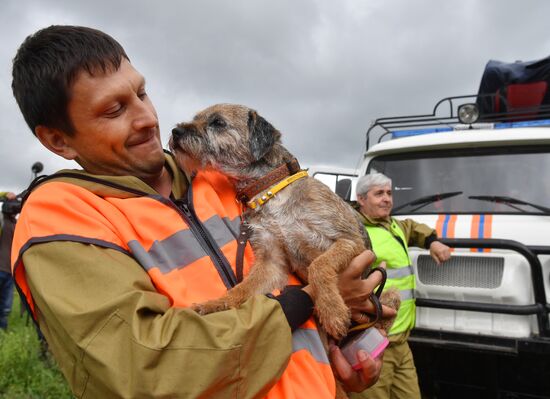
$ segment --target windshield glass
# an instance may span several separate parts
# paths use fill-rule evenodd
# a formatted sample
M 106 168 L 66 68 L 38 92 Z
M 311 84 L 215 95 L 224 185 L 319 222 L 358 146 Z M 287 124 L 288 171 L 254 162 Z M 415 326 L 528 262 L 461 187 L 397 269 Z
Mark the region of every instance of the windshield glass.
M 525 213 L 540 214 L 544 212 L 526 203 L 542 207 L 550 207 L 550 147 L 508 147 L 504 148 L 445 150 L 433 152 L 401 155 L 380 156 L 370 162 L 367 173 L 375 171 L 383 173 L 393 180 L 394 209 L 402 207 L 393 214 L 460 213 Z M 430 196 L 434 197 L 419 203 L 415 200 Z M 443 195 L 450 193 L 454 195 Z M 468 198 L 474 196 L 479 198 Z

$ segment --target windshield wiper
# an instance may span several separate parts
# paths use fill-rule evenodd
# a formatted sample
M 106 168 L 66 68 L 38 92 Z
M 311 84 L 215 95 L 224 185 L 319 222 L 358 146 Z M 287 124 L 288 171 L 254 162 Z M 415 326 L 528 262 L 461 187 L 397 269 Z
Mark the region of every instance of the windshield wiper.
M 550 214 L 550 208 L 545 207 L 540 205 L 528 202 L 518 199 L 512 197 L 504 196 L 495 196 L 481 195 L 479 196 L 468 196 L 469 199 L 473 199 L 491 202 L 502 203 L 520 211 L 525 213 L 526 211 L 513 205 L 525 205 L 530 206 L 541 211 L 545 214 Z
M 441 200 L 459 195 L 463 193 L 462 191 L 458 191 L 454 192 L 438 193 L 426 196 L 421 197 L 403 204 L 398 207 L 394 208 L 392 214 L 408 206 L 421 205 L 418 207 L 411 211 L 413 212 L 431 203 Z

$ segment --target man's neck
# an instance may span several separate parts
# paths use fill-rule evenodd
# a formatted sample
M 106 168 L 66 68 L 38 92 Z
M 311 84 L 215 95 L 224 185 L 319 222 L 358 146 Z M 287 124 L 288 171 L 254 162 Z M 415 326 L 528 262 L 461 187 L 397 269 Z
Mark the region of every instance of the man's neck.
M 385 218 L 380 218 L 370 217 L 366 214 L 361 212 L 368 222 L 372 224 L 386 224 L 391 223 L 391 216 L 389 216 Z
M 172 189 L 172 177 L 165 165 L 162 170 L 161 175 L 157 178 L 151 181 L 146 181 L 150 186 L 162 196 L 167 198 L 170 196 Z

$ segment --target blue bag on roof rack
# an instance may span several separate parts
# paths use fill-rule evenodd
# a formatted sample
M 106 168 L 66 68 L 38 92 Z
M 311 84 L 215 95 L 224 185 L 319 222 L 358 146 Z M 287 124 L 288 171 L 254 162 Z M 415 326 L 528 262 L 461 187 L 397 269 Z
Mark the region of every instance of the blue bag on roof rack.
M 477 102 L 481 115 L 500 113 L 512 113 L 520 109 L 527 112 L 520 113 L 522 117 L 528 116 L 532 119 L 538 119 L 537 114 L 541 106 L 550 104 L 550 57 L 535 61 L 506 63 L 501 61 L 491 60 L 487 63 L 480 84 Z

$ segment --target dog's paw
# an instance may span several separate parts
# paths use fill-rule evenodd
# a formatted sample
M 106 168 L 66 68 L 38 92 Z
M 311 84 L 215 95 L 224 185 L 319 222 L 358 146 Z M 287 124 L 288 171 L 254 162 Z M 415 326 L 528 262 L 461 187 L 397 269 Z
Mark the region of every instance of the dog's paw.
M 383 291 L 380 297 L 380 302 L 384 305 L 389 307 L 397 311 L 399 310 L 401 302 L 400 295 L 399 291 L 395 288 L 392 287 Z M 391 318 L 384 318 L 379 321 L 375 326 L 389 332 L 395 320 L 395 316 Z
M 211 300 L 206 302 L 193 304 L 191 307 L 194 311 L 202 315 L 206 315 L 212 313 L 220 311 L 227 310 L 229 307 L 228 302 L 221 298 L 219 299 Z
M 338 303 L 333 303 L 331 308 L 321 307 L 316 308 L 316 312 L 319 320 L 325 331 L 336 340 L 339 340 L 347 334 L 349 325 L 350 324 L 351 314 L 347 306 L 342 302 L 343 306 L 338 306 Z
M 384 305 L 396 310 L 396 311 L 399 310 L 400 305 L 401 301 L 399 292 L 396 288 L 392 287 L 387 289 L 383 291 L 380 297 L 380 302 Z
M 324 322 L 325 323 L 321 323 L 328 334 L 336 340 L 340 340 L 347 334 L 349 325 L 349 319 L 338 319 L 334 318 Z

